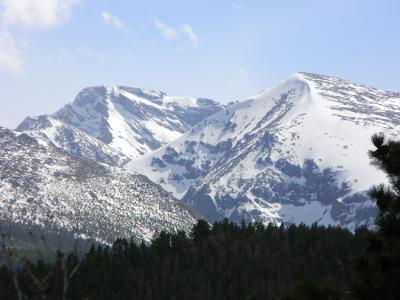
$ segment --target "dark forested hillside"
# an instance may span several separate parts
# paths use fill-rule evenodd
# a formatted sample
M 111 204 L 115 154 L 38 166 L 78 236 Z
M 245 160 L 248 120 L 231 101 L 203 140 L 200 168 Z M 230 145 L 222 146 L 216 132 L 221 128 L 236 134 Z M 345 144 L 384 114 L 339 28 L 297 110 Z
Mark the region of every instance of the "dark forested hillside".
M 216 223 L 211 227 L 204 221 L 199 221 L 193 228 L 188 237 L 183 231 L 174 234 L 162 232 L 149 244 L 138 245 L 131 241 L 123 239 L 118 240 L 110 247 L 93 246 L 87 253 L 79 270 L 72 279 L 68 291 L 68 299 L 255 299 L 347 299 L 353 277 L 352 265 L 354 258 L 362 254 L 365 248 L 367 230 L 361 229 L 354 234 L 345 229 L 315 226 L 309 227 L 303 225 L 286 227 L 264 226 L 260 224 L 238 225 L 226 222 Z M 47 299 L 61 299 L 61 268 L 59 264 L 45 265 L 40 261 L 30 266 L 30 270 L 42 280 L 48 282 Z M 0 299 L 17 299 L 8 271 L 3 267 L 0 277 Z M 22 290 L 34 299 L 35 288 L 30 282 L 27 270 L 22 268 L 19 274 Z M 77 257 L 71 253 L 66 261 L 70 271 L 77 262 Z

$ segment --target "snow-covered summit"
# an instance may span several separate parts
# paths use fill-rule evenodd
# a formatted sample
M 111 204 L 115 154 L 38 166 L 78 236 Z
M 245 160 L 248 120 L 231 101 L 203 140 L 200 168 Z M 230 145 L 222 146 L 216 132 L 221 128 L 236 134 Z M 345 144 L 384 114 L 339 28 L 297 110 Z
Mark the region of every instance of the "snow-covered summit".
M 133 158 L 146 154 L 179 137 L 189 129 L 203 119 L 219 111 L 223 106 L 212 100 L 200 98 L 167 96 L 164 92 L 121 86 L 98 86 L 83 89 L 72 103 L 66 105 L 56 113 L 37 117 L 28 117 L 18 126 L 17 130 L 26 132 L 32 136 L 47 140 L 77 156 L 94 159 L 110 164 L 119 165 Z
M 376 209 L 366 195 L 366 190 L 373 184 L 386 181 L 384 174 L 370 165 L 367 152 L 370 147 L 371 134 L 382 132 L 396 138 L 400 133 L 400 95 L 333 77 L 307 73 L 296 73 L 273 87 L 265 90 L 245 101 L 232 105 L 205 119 L 180 138 L 146 156 L 134 160 L 126 167 L 142 173 L 191 205 L 210 220 L 226 217 L 236 221 L 290 222 L 299 222 L 343 225 L 352 228 L 360 224 L 371 224 Z

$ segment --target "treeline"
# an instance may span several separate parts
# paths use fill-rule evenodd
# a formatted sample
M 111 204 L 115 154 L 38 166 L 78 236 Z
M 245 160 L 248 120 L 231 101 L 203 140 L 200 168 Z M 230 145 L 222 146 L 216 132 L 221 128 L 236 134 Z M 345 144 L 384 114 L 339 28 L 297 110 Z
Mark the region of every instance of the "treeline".
M 365 229 L 360 229 L 354 234 L 345 229 L 330 227 L 295 225 L 287 227 L 265 226 L 261 224 L 235 225 L 227 221 L 216 223 L 211 227 L 207 222 L 200 220 L 187 236 L 184 232 L 172 233 L 161 232 L 150 244 L 137 244 L 130 240 L 119 239 L 110 247 L 92 246 L 84 258 L 79 270 L 72 279 L 67 294 L 67 299 L 193 299 L 348 299 L 355 276 L 353 265 L 355 259 L 364 253 L 366 246 L 366 239 L 371 233 Z M 38 279 L 47 283 L 46 299 L 61 299 L 62 283 L 62 273 L 60 264 L 46 264 L 40 260 L 34 264 L 29 263 L 29 271 L 23 268 L 18 273 L 21 289 L 32 300 L 37 296 L 28 272 L 33 272 Z M 8 269 L 2 268 L 0 274 L 0 299 L 18 299 Z M 66 260 L 69 274 L 78 262 L 78 256 L 70 253 Z
M 173 233 L 162 232 L 149 244 L 137 244 L 133 240 L 119 239 L 110 247 L 93 245 L 82 259 L 72 253 L 66 256 L 58 251 L 56 262 L 48 264 L 41 259 L 34 263 L 24 259 L 18 268 L 13 267 L 13 252 L 3 242 L 4 263 L 0 270 L 0 299 L 93 299 L 97 300 L 128 299 L 188 299 L 192 300 L 209 299 L 227 300 L 242 299 L 327 300 L 363 299 L 374 300 L 400 300 L 400 142 L 389 141 L 382 136 L 374 136 L 372 140 L 376 149 L 370 153 L 373 163 L 388 174 L 391 186 L 374 186 L 369 194 L 375 200 L 379 209 L 375 232 L 360 227 L 354 234 L 343 228 L 299 225 L 283 226 L 263 225 L 258 223 L 237 225 L 224 221 L 211 226 L 201 219 L 188 234 L 183 232 Z

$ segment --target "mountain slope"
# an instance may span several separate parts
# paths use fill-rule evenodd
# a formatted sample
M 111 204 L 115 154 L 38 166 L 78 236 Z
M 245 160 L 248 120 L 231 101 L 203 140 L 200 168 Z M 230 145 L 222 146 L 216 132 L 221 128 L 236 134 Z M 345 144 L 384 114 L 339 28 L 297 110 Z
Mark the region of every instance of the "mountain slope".
M 74 158 L 62 150 L 52 145 L 47 145 L 38 140 L 27 135 L 14 132 L 0 127 L 0 220 L 26 225 L 47 226 L 49 231 L 64 231 L 75 232 L 82 237 L 88 236 L 96 238 L 101 241 L 111 242 L 118 237 L 123 236 L 149 240 L 155 232 L 162 230 L 188 230 L 196 220 L 196 216 L 184 205 L 142 175 L 126 171 L 119 168 L 106 166 L 93 161 Z
M 212 100 L 199 98 L 181 97 L 171 97 L 160 91 L 146 90 L 121 86 L 113 86 L 107 87 L 101 86 L 99 87 L 86 88 L 80 92 L 73 103 L 67 105 L 57 112 L 51 115 L 44 115 L 37 117 L 28 117 L 18 126 L 17 130 L 52 143 L 65 150 L 75 156 L 92 159 L 112 165 L 119 165 L 131 159 L 148 153 L 176 139 L 200 121 L 222 109 L 221 105 Z
M 373 184 L 386 181 L 384 174 L 370 165 L 367 151 L 370 147 L 370 136 L 378 131 L 394 136 L 399 136 L 400 130 L 400 95 L 380 90 L 332 77 L 313 74 L 299 73 L 248 100 L 227 108 L 203 121 L 177 140 L 155 151 L 149 155 L 134 160 L 125 167 L 142 173 L 192 206 L 211 221 L 227 217 L 234 221 L 247 221 L 313 223 L 340 225 L 352 228 L 361 224 L 371 224 L 376 211 L 375 206 L 366 195 L 366 190 Z

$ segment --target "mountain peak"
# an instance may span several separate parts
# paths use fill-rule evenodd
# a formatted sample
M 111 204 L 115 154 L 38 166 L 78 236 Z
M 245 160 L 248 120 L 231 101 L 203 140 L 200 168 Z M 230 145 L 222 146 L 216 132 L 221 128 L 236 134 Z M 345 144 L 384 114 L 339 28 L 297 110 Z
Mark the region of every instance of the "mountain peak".
M 179 139 L 144 157 L 131 161 L 126 167 L 142 173 L 191 205 L 212 222 L 226 217 L 239 222 L 243 220 L 282 223 L 304 222 L 346 226 L 353 229 L 360 224 L 371 224 L 376 211 L 366 192 L 376 182 L 386 182 L 386 177 L 382 172 L 370 166 L 367 151 L 370 147 L 370 137 L 377 132 L 383 132 L 392 137 L 400 135 L 400 117 L 397 113 L 400 109 L 400 97 L 396 94 L 329 76 L 307 73 L 296 73 L 274 86 L 245 101 L 229 106 L 204 120 Z
M 107 93 L 108 87 L 104 86 L 95 86 L 91 87 L 87 87 L 81 90 L 77 95 L 75 99 L 72 103 L 72 105 L 79 107 L 92 103 L 96 102 L 96 100 L 99 100 L 104 99 Z
M 203 119 L 217 112 L 224 107 L 217 102 L 207 99 L 187 97 L 171 97 L 160 91 L 122 86 L 96 86 L 85 88 L 80 91 L 73 102 L 66 105 L 54 114 L 37 117 L 28 117 L 16 129 L 25 131 L 34 136 L 46 139 L 68 151 L 72 154 L 113 164 L 121 165 L 129 159 L 146 154 L 172 141 L 180 136 Z

